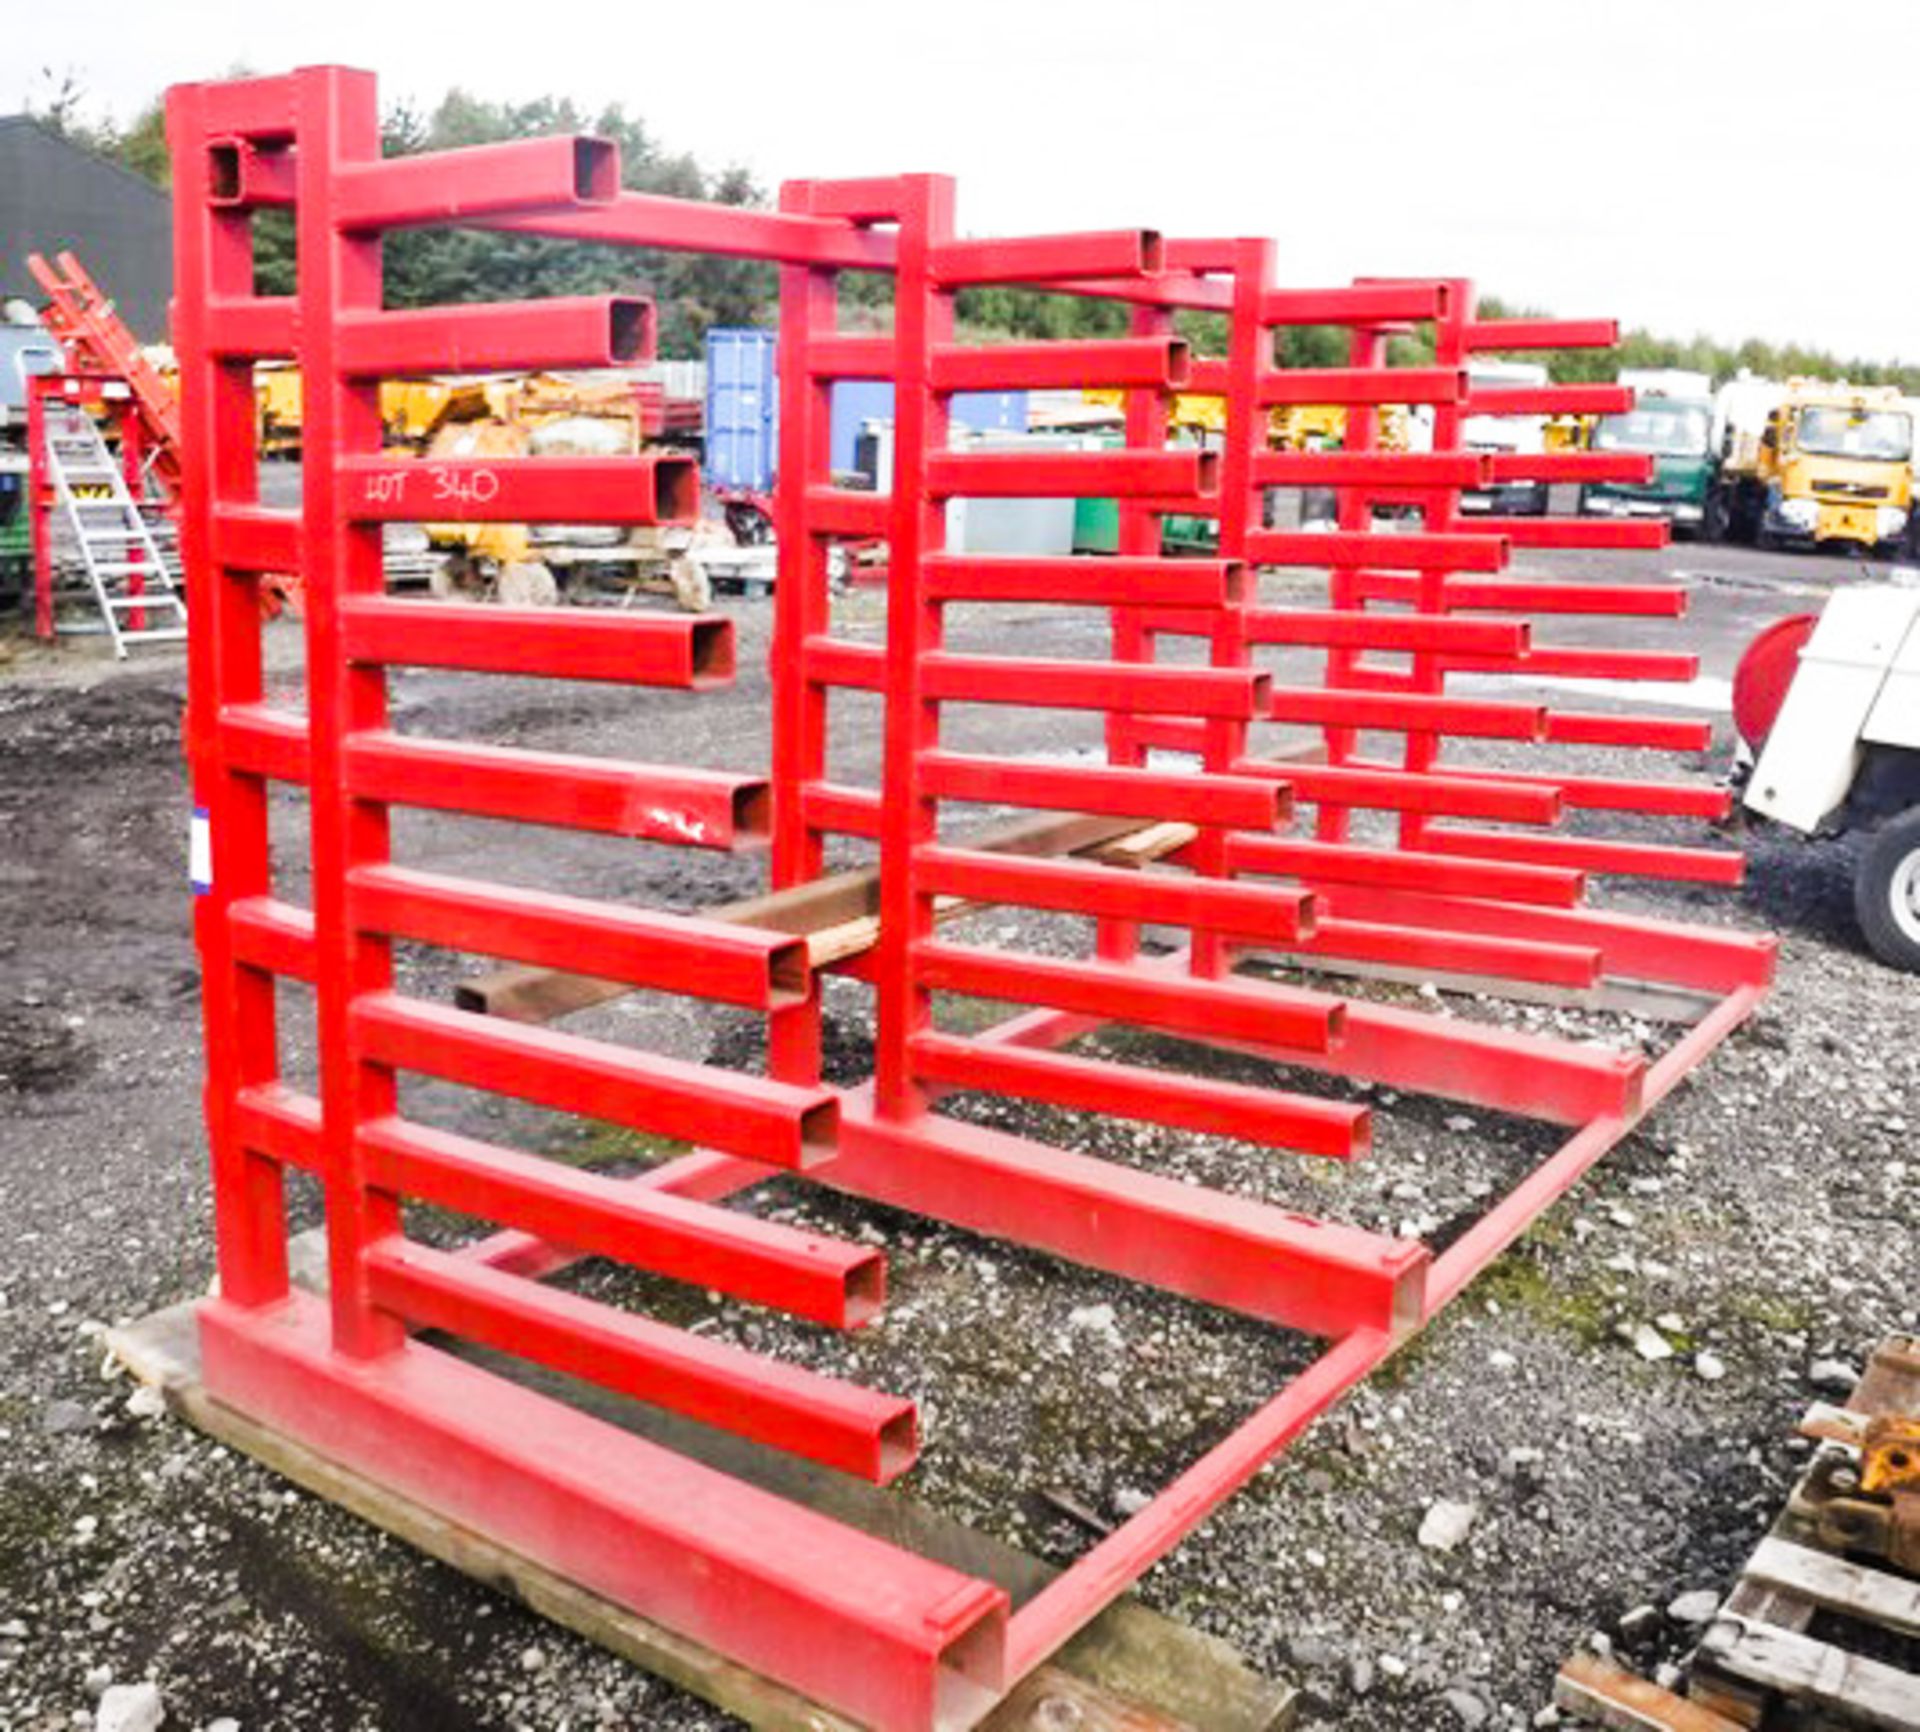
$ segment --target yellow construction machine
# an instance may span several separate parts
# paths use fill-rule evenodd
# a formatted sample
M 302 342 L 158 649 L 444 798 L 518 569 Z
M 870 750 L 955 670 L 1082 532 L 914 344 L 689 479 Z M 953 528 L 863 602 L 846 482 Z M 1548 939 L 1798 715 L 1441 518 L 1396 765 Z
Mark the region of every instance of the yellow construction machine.
M 1796 378 L 1782 387 L 1745 379 L 1723 387 L 1715 409 L 1721 428 L 1719 465 L 1705 505 L 1705 530 L 1709 538 L 1748 541 L 1762 546 L 1842 544 L 1864 552 L 1902 540 L 1912 506 L 1913 412 L 1892 387 L 1867 388 Z

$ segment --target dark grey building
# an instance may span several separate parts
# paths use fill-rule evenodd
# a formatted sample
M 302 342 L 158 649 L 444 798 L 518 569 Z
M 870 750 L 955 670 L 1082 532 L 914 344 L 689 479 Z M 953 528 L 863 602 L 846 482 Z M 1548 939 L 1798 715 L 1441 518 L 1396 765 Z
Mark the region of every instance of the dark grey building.
M 28 115 L 0 116 L 0 298 L 23 297 L 39 305 L 43 297 L 27 272 L 26 255 L 72 250 L 142 341 L 165 341 L 172 280 L 170 201 L 165 194 L 131 172 L 63 138 Z

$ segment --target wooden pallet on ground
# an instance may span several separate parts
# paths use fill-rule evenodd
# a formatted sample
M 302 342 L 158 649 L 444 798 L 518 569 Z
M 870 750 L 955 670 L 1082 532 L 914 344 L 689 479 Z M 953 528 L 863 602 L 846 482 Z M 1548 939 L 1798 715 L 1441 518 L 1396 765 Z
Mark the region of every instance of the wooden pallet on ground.
M 1700 1644 L 1690 1682 L 1691 1698 L 1744 1728 L 1873 1727 L 1888 1732 L 1920 1732 L 1920 1579 L 1880 1557 L 1865 1556 L 1847 1545 L 1846 1514 L 1858 1481 L 1859 1440 L 1874 1417 L 1920 1418 L 1920 1343 L 1892 1339 L 1878 1348 L 1843 1410 L 1816 1408 L 1801 1428 L 1822 1444 Z M 1909 1520 L 1920 1524 L 1920 1489 L 1906 1492 Z M 1887 1519 L 1894 1519 L 1897 1498 L 1886 1502 Z

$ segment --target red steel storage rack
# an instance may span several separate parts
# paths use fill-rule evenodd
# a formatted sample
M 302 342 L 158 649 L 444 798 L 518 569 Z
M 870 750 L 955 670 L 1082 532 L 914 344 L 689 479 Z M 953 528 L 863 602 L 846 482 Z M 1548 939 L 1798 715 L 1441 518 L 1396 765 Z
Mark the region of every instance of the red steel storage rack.
M 1577 674 L 1591 652 L 1541 652 L 1528 615 L 1634 594 L 1501 579 L 1511 533 L 1457 522 L 1457 495 L 1489 470 L 1457 440 L 1463 398 L 1459 358 L 1473 347 L 1582 337 L 1478 325 L 1462 284 L 1385 284 L 1308 294 L 1274 287 L 1266 242 L 1170 243 L 1148 230 L 979 242 L 956 235 L 952 183 L 934 175 L 790 183 L 773 213 L 624 193 L 610 145 L 570 138 L 382 160 L 371 77 L 321 68 L 171 93 L 183 437 L 182 541 L 195 612 L 187 744 L 213 865 L 198 902 L 221 1290 L 201 1310 L 206 1384 L 217 1399 L 398 1492 L 844 1714 L 886 1729 L 971 1725 L 1473 1278 L 1753 1010 L 1772 970 L 1770 940 L 1583 910 L 1584 873 L 1620 864 L 1598 841 L 1553 859 L 1436 820 L 1548 825 L 1572 804 L 1694 811 L 1545 772 L 1535 779 L 1442 766 L 1448 734 L 1681 746 L 1680 731 L 1597 717 L 1445 693 L 1450 667 Z M 1327 1339 L 1319 1359 L 1028 1602 L 613 1427 L 418 1339 L 428 1329 L 492 1346 L 878 1481 L 902 1472 L 916 1448 L 912 1405 L 545 1287 L 538 1277 L 588 1253 L 850 1328 L 884 1301 L 879 1255 L 723 1207 L 771 1173 L 795 1173 Z M 652 309 L 619 296 L 396 312 L 383 310 L 379 237 L 406 224 L 443 223 L 768 260 L 781 267 L 782 445 L 771 777 L 760 779 L 423 738 L 392 728 L 386 670 L 422 666 L 700 688 L 732 676 L 728 620 L 400 602 L 384 595 L 379 525 L 420 516 L 651 523 L 691 514 L 694 477 L 677 458 L 397 461 L 380 455 L 377 381 L 422 370 L 622 364 L 648 353 Z M 1365 1154 L 1369 1113 L 1334 1099 L 1079 1056 L 1074 1038 L 1119 1022 L 1561 1124 L 1569 1140 L 1443 1253 L 963 1122 L 938 1108 L 952 1090 L 1016 1095 L 1338 1160 Z M 715 849 L 770 842 L 776 886 L 819 879 L 831 835 L 878 846 L 880 926 L 872 950 L 827 964 L 871 987 L 878 1026 L 871 1083 L 823 1086 L 818 978 L 794 935 L 425 872 L 393 859 L 389 811 L 415 805 Z M 396 991 L 394 940 L 452 948 L 750 1007 L 770 1019 L 767 1079 L 450 1008 Z M 1358 998 L 1339 964 L 1398 960 L 1438 975 L 1584 986 L 1620 976 L 1696 990 L 1714 1006 L 1656 1061 Z M 689 1140 L 699 1152 L 618 1181 L 408 1119 L 399 1075 L 416 1073 Z M 1033 454 L 950 447 L 947 402 L 956 390 L 1096 385 L 1128 392 L 1124 450 Z M 1121 498 L 1119 557 L 984 558 L 945 548 L 949 499 L 1038 495 Z M 1175 828 L 1181 872 L 976 847 L 941 832 L 942 808 L 971 803 Z M 1130 305 L 1126 338 L 968 347 L 954 342 L 955 294 L 978 283 L 1032 284 Z M 1046 662 L 947 649 L 945 610 L 969 601 L 1092 605 L 1114 620 L 1108 661 Z M 1106 715 L 1107 763 L 971 755 L 942 745 L 941 710 L 952 703 L 1083 707 Z M 827 467 L 828 389 L 837 378 L 887 378 L 896 390 L 896 473 L 885 496 L 836 488 Z M 294 357 L 306 378 L 306 467 L 298 515 L 258 504 L 251 366 Z M 937 921 L 954 900 L 1083 915 L 1098 934 L 1084 958 L 949 941 Z M 306 712 L 265 701 L 259 575 L 298 569 L 306 592 Z M 889 542 L 886 644 L 833 636 L 827 570 L 836 538 Z M 324 1302 L 289 1285 L 284 1190 L 287 1166 L 316 1173 L 327 1196 L 330 1289 Z M 842 691 L 878 694 L 886 721 L 877 788 L 828 778 L 827 710 Z M 1349 450 L 1306 459 L 1265 450 L 1265 407 L 1292 392 L 1354 406 Z M 311 813 L 311 907 L 276 895 L 266 839 L 269 783 L 303 786 Z M 306 982 L 318 1007 L 319 1092 L 282 1080 L 274 979 Z M 298 295 L 253 293 L 251 214 L 291 204 L 298 230 Z M 1342 489 L 1340 532 L 1299 538 L 1261 526 L 1262 490 L 1309 481 Z M 1291 376 L 1271 365 L 1271 332 L 1306 320 L 1353 328 L 1351 368 Z M 1218 389 L 1230 407 L 1218 452 L 1168 446 L 1164 412 L 1174 389 Z M 1377 452 L 1368 406 L 1412 399 L 1438 406 L 1433 453 Z M 1326 608 L 1263 607 L 1254 568 L 1284 562 L 1332 569 Z M 850 270 L 891 276 L 892 329 L 843 332 L 838 285 Z M 498 1229 L 450 1252 L 404 1234 L 409 1197 Z M 1328 650 L 1324 686 L 1279 686 L 1252 662 L 1270 642 Z M 1165 512 L 1219 515 L 1217 558 L 1163 557 Z M 1273 719 L 1322 731 L 1325 762 L 1258 755 L 1249 736 Z M 1438 366 L 1387 369 L 1386 335 L 1407 320 L 1438 322 Z M 1172 334 L 1178 308 L 1228 314 L 1229 354 L 1201 360 Z M 1235 971 L 1250 952 L 1322 966 L 1325 984 L 1290 987 Z M 941 1026 L 948 993 L 1018 1007 L 985 1033 Z M 1371 508 L 1409 493 L 1427 518 L 1418 534 L 1376 532 Z M 1398 813 L 1398 837 L 1353 841 L 1351 812 Z M 1360 758 L 1361 733 L 1406 733 L 1401 763 Z M 1206 663 L 1159 661 L 1162 638 L 1206 638 Z M 1150 955 L 1141 926 L 1186 928 L 1186 951 Z M 1295 801 L 1318 808 L 1312 837 L 1287 831 Z

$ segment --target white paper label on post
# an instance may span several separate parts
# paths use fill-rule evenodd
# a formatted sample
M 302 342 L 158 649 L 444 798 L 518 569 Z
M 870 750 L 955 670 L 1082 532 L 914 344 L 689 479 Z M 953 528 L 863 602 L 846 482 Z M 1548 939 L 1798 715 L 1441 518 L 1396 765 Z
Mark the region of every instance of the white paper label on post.
M 212 890 L 213 872 L 209 811 L 202 807 L 195 807 L 191 814 L 189 840 L 189 876 L 195 895 L 206 895 Z

